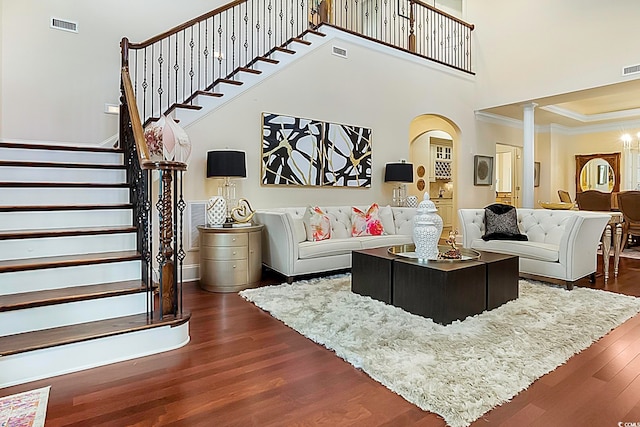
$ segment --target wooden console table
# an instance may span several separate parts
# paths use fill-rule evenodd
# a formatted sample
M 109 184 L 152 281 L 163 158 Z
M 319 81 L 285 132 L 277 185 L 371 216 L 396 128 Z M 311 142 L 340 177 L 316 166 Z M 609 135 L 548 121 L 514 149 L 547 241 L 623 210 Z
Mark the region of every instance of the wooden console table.
M 251 226 L 229 228 L 198 226 L 200 237 L 200 287 L 208 291 L 217 292 L 236 292 L 254 286 L 261 281 L 262 255 L 262 233 L 263 225 L 253 225 Z

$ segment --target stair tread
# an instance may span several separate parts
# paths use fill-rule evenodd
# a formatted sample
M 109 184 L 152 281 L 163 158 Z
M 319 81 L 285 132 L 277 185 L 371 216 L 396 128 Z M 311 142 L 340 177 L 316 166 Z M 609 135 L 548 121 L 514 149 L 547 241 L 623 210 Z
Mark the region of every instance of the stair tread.
M 82 163 L 49 162 L 31 161 L 0 160 L 0 166 L 7 167 L 35 167 L 64 168 L 87 169 L 117 169 L 124 170 L 125 166 L 121 164 L 104 164 Z
M 260 61 L 267 62 L 273 64 L 278 64 L 279 62 L 280 61 L 271 58 L 263 57 L 258 57 L 257 56 L 256 61 Z
M 307 45 L 311 45 L 312 43 L 309 41 L 305 40 L 301 38 L 292 38 L 291 41 L 294 42 Z
M 285 53 L 290 54 L 295 54 L 296 52 L 296 51 L 286 48 L 279 46 L 278 46 L 274 48 L 274 50 Z
M 0 142 L 0 148 L 34 149 L 41 150 L 66 151 L 96 152 L 113 153 L 123 153 L 123 150 L 109 147 L 86 146 L 49 145 L 51 144 L 28 144 L 22 143 Z
M 144 291 L 143 283 L 139 280 L 131 280 L 126 281 L 76 286 L 54 289 L 13 294 L 1 295 L 0 312 L 65 303 L 119 295 L 123 295 L 136 293 Z
M 35 238 L 60 237 L 68 236 L 91 235 L 110 234 L 129 233 L 137 231 L 135 226 L 96 226 L 94 227 L 77 227 L 53 229 L 28 229 L 16 230 L 0 231 L 0 240 Z
M 0 187 L 63 187 L 67 188 L 72 187 L 85 188 L 83 187 L 92 188 L 127 188 L 130 186 L 126 183 L 100 183 L 78 182 L 26 182 L 24 181 L 20 182 L 4 181 L 0 183 Z
M 86 204 L 64 205 L 29 205 L 7 206 L 0 206 L 0 212 L 9 212 L 32 211 L 46 211 L 79 210 L 98 210 L 121 209 L 128 209 L 132 208 L 132 204 L 128 203 L 117 203 L 115 204 Z
M 245 72 L 258 75 L 262 73 L 262 71 L 246 67 L 240 67 L 239 66 L 238 71 Z
M 315 35 L 321 37 L 326 37 L 326 34 L 323 33 L 319 31 L 312 29 L 308 29 L 304 32 L 305 34 L 307 33 Z
M 118 251 L 71 255 L 33 258 L 10 260 L 4 260 L 0 261 L 0 273 L 58 267 L 106 263 L 133 260 L 139 259 L 140 255 L 137 251 L 133 250 L 127 251 Z
M 210 96 L 217 97 L 221 97 L 224 95 L 221 93 L 205 91 L 197 91 L 196 93 L 199 95 Z
M 243 82 L 235 80 L 227 79 L 219 79 L 218 82 L 221 83 L 225 83 L 240 86 L 238 85 L 243 85 Z
M 149 319 L 147 313 L 139 314 L 54 328 L 0 337 L 0 357 L 25 352 L 96 339 L 163 326 L 178 326 L 190 320 L 190 313 L 185 313 L 181 316 L 162 319 Z
M 202 106 L 195 105 L 191 104 L 175 104 L 175 107 L 178 108 L 189 109 L 194 110 L 198 110 L 202 109 Z

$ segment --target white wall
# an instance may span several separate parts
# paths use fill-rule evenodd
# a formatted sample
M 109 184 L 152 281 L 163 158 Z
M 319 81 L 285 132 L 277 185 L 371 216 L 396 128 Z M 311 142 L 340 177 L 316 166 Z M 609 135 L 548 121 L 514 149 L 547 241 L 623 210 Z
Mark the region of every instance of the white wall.
M 177 2 L 170 0 L 94 0 L 90 2 L 83 0 L 1 0 L 0 6 L 0 139 L 70 142 L 92 144 L 100 143 L 117 133 L 117 116 L 104 114 L 104 103 L 119 104 L 120 39 L 126 36 L 133 42 L 140 42 L 225 3 L 223 0 L 184 0 Z M 78 22 L 79 34 L 50 29 L 49 22 L 52 17 Z
M 217 180 L 205 178 L 205 163 L 206 151 L 220 148 L 244 149 L 247 153 L 247 178 L 237 181 L 239 195 L 247 197 L 255 209 L 282 206 L 364 204 L 373 202 L 390 203 L 392 186 L 383 183 L 384 163 L 409 157 L 409 126 L 412 119 L 423 114 L 435 113 L 447 117 L 461 129 L 463 144 L 474 145 L 475 121 L 472 108 L 473 100 L 473 79 L 458 72 L 452 73 L 439 65 L 426 66 L 424 61 L 405 60 L 389 54 L 372 51 L 360 45 L 341 40 L 323 45 L 236 98 L 208 116 L 192 124 L 186 129 L 192 141 L 193 149 L 189 170 L 185 176 L 186 198 L 190 200 L 204 200 L 216 193 Z M 372 128 L 372 185 L 370 189 L 262 186 L 260 182 L 261 122 L 263 112 L 268 112 Z M 460 182 L 473 182 L 468 172 L 473 158 L 460 160 L 468 167 L 461 167 Z M 330 54 L 334 43 L 348 50 L 348 60 Z
M 474 24 L 472 57 L 478 80 L 477 88 L 479 96 L 476 108 L 480 109 L 620 82 L 630 78 L 621 76 L 622 66 L 640 63 L 640 52 L 637 47 L 637 33 L 640 4 L 637 0 L 618 0 L 612 1 L 590 0 L 548 0 L 526 1 L 500 0 L 466 0 L 466 20 Z

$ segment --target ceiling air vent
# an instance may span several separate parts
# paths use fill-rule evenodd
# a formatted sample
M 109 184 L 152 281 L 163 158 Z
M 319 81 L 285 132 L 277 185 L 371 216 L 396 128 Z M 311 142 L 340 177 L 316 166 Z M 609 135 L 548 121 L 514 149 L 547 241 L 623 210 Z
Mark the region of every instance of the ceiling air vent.
M 635 64 L 637 65 L 632 65 L 623 67 L 622 70 L 622 74 L 623 76 L 640 73 L 640 64 Z
M 56 29 L 77 33 L 78 31 L 78 23 L 76 22 L 55 18 L 51 18 L 50 27 Z
M 332 49 L 332 53 L 337 56 L 339 56 L 343 58 L 347 58 L 347 51 L 346 49 L 335 46 L 333 46 Z

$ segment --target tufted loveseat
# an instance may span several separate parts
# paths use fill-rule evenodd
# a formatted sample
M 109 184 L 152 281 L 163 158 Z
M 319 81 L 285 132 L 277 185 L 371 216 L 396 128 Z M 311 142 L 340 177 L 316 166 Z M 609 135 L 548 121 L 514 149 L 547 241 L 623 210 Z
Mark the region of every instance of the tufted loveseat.
M 517 208 L 518 227 L 521 233 L 527 235 L 529 241 L 497 240 L 484 241 L 482 237 L 485 233 L 485 218 L 484 209 L 460 209 L 458 213 L 463 235 L 463 246 L 474 249 L 515 255 L 519 256 L 519 274 L 524 277 L 532 277 L 564 284 L 571 290 L 574 281 L 595 273 L 597 265 L 597 247 L 604 229 L 610 219 L 610 215 L 583 211 L 535 209 Z
M 256 222 L 264 225 L 263 248 L 263 264 L 269 268 L 286 276 L 290 283 L 295 276 L 351 268 L 351 251 L 357 250 L 412 243 L 413 219 L 417 208 L 381 206 L 379 215 L 384 229 L 384 234 L 379 236 L 367 236 L 351 237 L 351 226 L 352 206 L 332 206 L 320 208 L 330 217 L 331 239 L 319 241 L 308 241 L 303 218 L 307 207 L 295 207 L 256 211 L 254 218 Z M 368 207 L 357 207 L 364 211 Z

